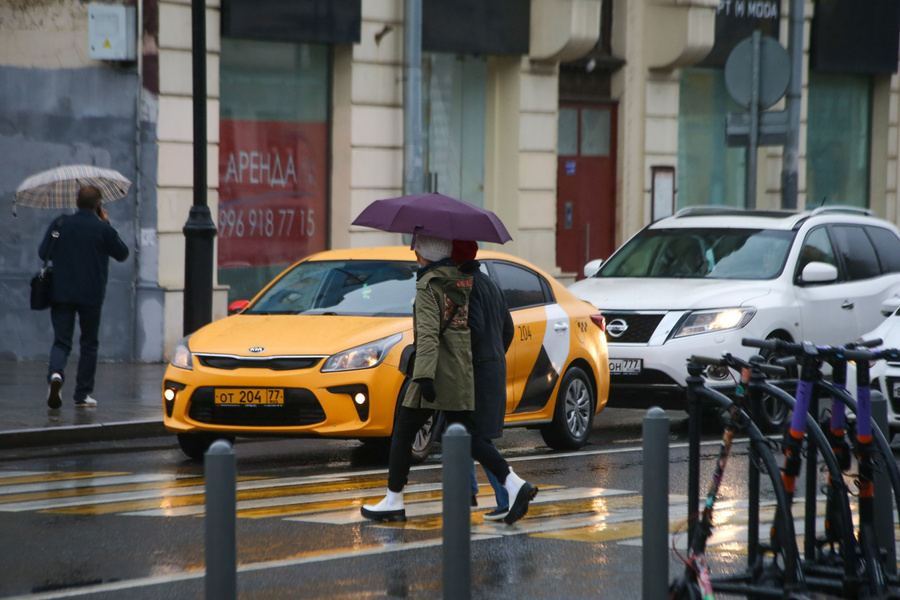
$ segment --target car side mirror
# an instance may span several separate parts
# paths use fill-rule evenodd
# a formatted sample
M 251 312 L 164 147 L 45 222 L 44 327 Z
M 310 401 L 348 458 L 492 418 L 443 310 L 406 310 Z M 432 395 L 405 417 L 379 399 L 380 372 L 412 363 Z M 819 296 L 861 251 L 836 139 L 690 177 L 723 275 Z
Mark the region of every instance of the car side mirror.
M 237 300 L 228 305 L 228 315 L 230 316 L 242 312 L 249 304 L 249 300 Z
M 881 305 L 881 309 L 880 311 L 883 316 L 888 317 L 895 313 L 900 306 L 900 297 L 895 296 L 885 300 Z
M 838 274 L 837 268 L 833 265 L 827 263 L 814 261 L 807 264 L 803 269 L 801 275 L 801 282 L 805 284 L 816 283 L 829 283 L 837 280 Z
M 589 262 L 584 266 L 583 273 L 586 278 L 592 277 L 593 275 L 597 273 L 600 267 L 603 263 L 603 259 L 594 259 Z

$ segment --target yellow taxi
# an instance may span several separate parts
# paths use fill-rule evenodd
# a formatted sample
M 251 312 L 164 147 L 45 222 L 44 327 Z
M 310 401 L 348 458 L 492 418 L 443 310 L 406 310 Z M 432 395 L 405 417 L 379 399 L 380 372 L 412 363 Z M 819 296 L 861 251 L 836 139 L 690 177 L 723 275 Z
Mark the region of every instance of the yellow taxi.
M 200 459 L 214 439 L 264 435 L 359 439 L 363 442 L 384 442 L 391 434 L 396 409 L 408 383 L 403 371 L 413 348 L 412 312 L 417 266 L 414 253 L 402 246 L 325 251 L 294 264 L 265 287 L 252 301 L 232 304 L 237 313 L 207 325 L 177 343 L 162 385 L 164 423 L 189 457 Z M 576 449 L 587 443 L 595 416 L 606 406 L 610 384 L 604 319 L 591 304 L 578 299 L 551 276 L 521 259 L 498 252 L 478 251 L 481 267 L 503 290 L 515 324 L 515 338 L 507 354 L 507 427 L 526 426 L 539 428 L 545 442 L 553 449 Z M 420 461 L 428 455 L 437 436 L 439 419 L 433 419 L 419 434 L 413 456 Z

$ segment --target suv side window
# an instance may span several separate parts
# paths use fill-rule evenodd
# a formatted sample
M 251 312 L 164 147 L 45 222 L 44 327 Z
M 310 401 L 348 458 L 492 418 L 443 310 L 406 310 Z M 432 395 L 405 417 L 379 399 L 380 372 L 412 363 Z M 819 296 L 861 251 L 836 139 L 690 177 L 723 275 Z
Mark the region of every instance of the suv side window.
M 796 273 L 798 278 L 802 272 L 804 267 L 811 262 L 823 262 L 838 267 L 829 235 L 826 227 L 820 227 L 813 230 L 808 234 L 801 250 Z
M 881 269 L 877 256 L 870 240 L 862 226 L 834 225 L 831 228 L 838 251 L 846 269 L 847 279 L 851 281 L 872 278 L 881 275 Z
M 492 261 L 491 266 L 496 282 L 503 292 L 509 309 L 513 310 L 545 304 L 552 300 L 539 275 L 531 270 L 509 263 L 497 261 Z
M 900 272 L 900 239 L 893 231 L 881 227 L 867 226 L 865 229 L 871 240 L 876 252 L 881 265 L 881 273 L 895 273 Z

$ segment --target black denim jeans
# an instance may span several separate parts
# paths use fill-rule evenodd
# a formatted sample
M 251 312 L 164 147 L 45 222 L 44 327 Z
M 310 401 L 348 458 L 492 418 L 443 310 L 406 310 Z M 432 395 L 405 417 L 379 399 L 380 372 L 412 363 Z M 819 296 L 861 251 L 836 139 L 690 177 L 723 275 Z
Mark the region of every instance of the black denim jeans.
M 80 340 L 80 352 L 74 396 L 76 402 L 83 401 L 94 389 L 99 343 L 99 331 L 102 306 L 61 303 L 53 303 L 51 307 L 51 317 L 54 333 L 54 341 L 50 354 L 48 374 L 48 383 L 52 373 L 60 373 L 65 381 L 64 371 L 72 348 L 76 314 L 81 331 Z
M 399 493 L 406 486 L 411 465 L 411 450 L 416 434 L 434 411 L 426 409 L 417 409 L 400 406 L 392 434 L 389 463 L 388 490 Z M 471 411 L 462 411 L 458 412 L 444 411 L 447 424 L 461 423 L 471 435 L 471 456 L 496 477 L 499 482 L 504 483 L 510 470 L 507 462 L 503 459 L 498 450 L 490 441 L 471 434 L 474 430 Z

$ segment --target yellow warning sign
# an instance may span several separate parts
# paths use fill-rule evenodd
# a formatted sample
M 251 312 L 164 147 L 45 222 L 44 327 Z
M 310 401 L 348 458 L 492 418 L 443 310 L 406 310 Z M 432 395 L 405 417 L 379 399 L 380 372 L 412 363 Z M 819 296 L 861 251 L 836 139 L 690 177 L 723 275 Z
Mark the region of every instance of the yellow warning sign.
M 106 49 L 111 49 L 112 47 L 111 43 L 110 42 L 108 38 L 103 45 L 103 48 Z

